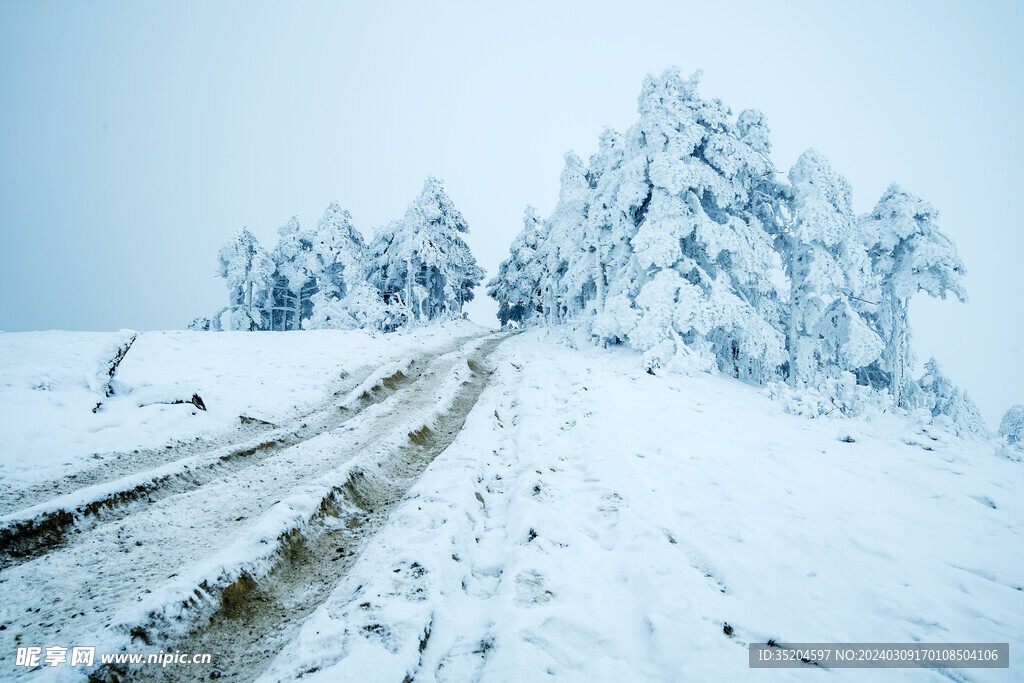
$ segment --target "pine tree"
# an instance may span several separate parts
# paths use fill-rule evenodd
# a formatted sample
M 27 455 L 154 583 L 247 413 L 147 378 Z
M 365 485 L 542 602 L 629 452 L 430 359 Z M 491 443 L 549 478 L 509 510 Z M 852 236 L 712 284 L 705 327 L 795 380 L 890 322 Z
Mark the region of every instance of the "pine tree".
M 1024 405 L 1016 405 L 1008 409 L 1001 421 L 998 433 L 1001 437 L 1005 438 L 1009 444 L 1024 448 Z
M 278 242 L 272 254 L 276 267 L 274 291 L 274 319 L 273 329 L 288 330 L 301 329 L 303 320 L 308 319 L 312 312 L 312 296 L 317 292 L 316 281 L 317 262 L 313 251 L 313 235 L 308 231 L 302 229 L 297 218 L 293 216 L 287 223 L 278 229 Z
M 909 376 L 909 369 L 913 361 L 908 313 L 909 300 L 916 292 L 923 291 L 934 297 L 944 298 L 951 293 L 964 303 L 967 299 L 963 281 L 965 273 L 954 243 L 937 228 L 938 212 L 929 204 L 893 184 L 888 188 L 871 213 L 864 217 L 862 224 L 868 240 L 872 271 L 879 284 L 880 303 L 875 322 L 885 342 L 882 363 L 888 375 L 896 405 L 901 407 Z
M 778 236 L 775 244 L 782 254 L 790 284 L 787 342 L 789 353 L 789 375 L 792 385 L 816 381 L 820 374 L 838 366 L 853 372 L 877 359 L 881 344 L 864 321 L 856 319 L 859 315 L 851 301 L 865 301 L 857 296 L 864 288 L 863 273 L 868 270 L 866 250 L 857 238 L 857 226 L 852 208 L 852 191 L 847 181 L 832 169 L 825 157 L 811 148 L 803 153 L 789 173 L 791 185 L 791 226 Z M 850 362 L 856 358 L 859 365 L 850 367 Z M 855 345 L 857 353 L 850 352 Z
M 310 296 L 310 313 L 304 326 L 311 329 L 324 328 L 348 329 L 370 325 L 375 326 L 379 321 L 383 306 L 378 292 L 366 283 L 371 264 L 368 251 L 361 234 L 354 226 L 350 214 L 333 201 L 325 211 L 311 239 L 312 271 L 315 282 L 315 291 Z
M 511 245 L 509 258 L 500 264 L 497 276 L 488 283 L 488 295 L 499 303 L 498 317 L 502 327 L 512 321 L 521 326 L 543 311 L 541 295 L 541 280 L 543 273 L 541 250 L 545 237 L 543 225 L 534 207 L 528 206 L 524 212 L 523 228 Z
M 427 320 L 461 317 L 463 306 L 474 298 L 474 288 L 479 285 L 484 275 L 461 236 L 469 231 L 467 223 L 445 192 L 441 181 L 428 176 L 421 193 L 409 206 L 402 220 L 393 222 L 379 232 L 372 246 L 375 263 L 373 278 L 399 325 L 415 320 Z
M 219 276 L 225 278 L 229 291 L 229 305 L 231 313 L 231 329 L 252 331 L 270 329 L 272 317 L 275 264 L 268 253 L 260 246 L 258 240 L 246 229 L 242 229 L 218 252 Z
M 659 78 L 648 77 L 639 98 L 640 121 L 623 134 L 607 129 L 601 136 L 599 151 L 586 167 L 573 153 L 566 156 L 558 205 L 545 223 L 548 229 L 542 248 L 541 304 L 546 321 L 553 324 L 576 318 L 591 322 L 591 330 L 599 343 L 627 342 L 644 352 L 649 369 L 676 360 L 690 367 L 714 368 L 761 381 L 774 376 L 784 359 L 783 306 L 772 272 L 782 270 L 767 227 L 761 223 L 781 196 L 771 179 L 767 133 L 762 114 L 748 110 L 737 119 L 718 100 L 706 101 L 697 94 L 697 76 L 687 79 L 671 68 Z
M 770 273 L 782 268 L 769 235 L 760 221 L 756 192 L 772 169 L 765 153 L 767 130 L 760 115 L 744 112 L 742 129 L 719 100 L 703 100 L 697 92 L 698 74 L 686 80 L 672 68 L 659 77 L 646 79 L 639 100 L 640 120 L 627 136 L 633 145 L 630 155 L 643 160 L 647 193 L 626 192 L 624 213 L 633 217 L 635 229 L 629 239 L 632 254 L 610 291 L 633 302 L 637 321 L 632 332 L 617 331 L 616 338 L 628 337 L 631 343 L 648 352 L 648 364 L 661 364 L 675 356 L 691 367 L 716 367 L 738 376 L 762 381 L 774 375 L 784 356 L 778 292 Z M 628 187 L 640 173 L 628 162 Z M 616 305 L 618 318 L 628 320 L 620 300 Z
M 576 267 L 585 252 L 583 236 L 583 223 L 586 219 L 589 202 L 590 188 L 586 169 L 581 159 L 573 152 L 565 154 L 565 163 L 561 176 L 561 189 L 558 202 L 552 215 L 547 222 L 549 235 L 544 254 L 544 273 L 541 279 L 542 300 L 545 317 L 552 323 L 562 322 L 581 309 L 586 298 L 586 269 Z
M 934 416 L 944 416 L 949 418 L 958 434 L 984 437 L 989 434 L 981 414 L 976 405 L 964 391 L 952 383 L 943 373 L 939 364 L 935 358 L 931 358 L 925 365 L 925 373 L 917 383 L 924 395 L 926 406 Z
M 588 173 L 593 190 L 593 197 L 588 207 L 587 217 L 583 225 L 583 243 L 587 255 L 580 262 L 590 269 L 594 299 L 592 309 L 595 315 L 601 316 L 606 312 L 611 284 L 630 259 L 631 249 L 629 242 L 645 212 L 651 192 L 647 182 L 647 157 L 630 151 L 629 138 L 612 129 L 605 129 L 599 139 L 599 150 L 590 160 Z

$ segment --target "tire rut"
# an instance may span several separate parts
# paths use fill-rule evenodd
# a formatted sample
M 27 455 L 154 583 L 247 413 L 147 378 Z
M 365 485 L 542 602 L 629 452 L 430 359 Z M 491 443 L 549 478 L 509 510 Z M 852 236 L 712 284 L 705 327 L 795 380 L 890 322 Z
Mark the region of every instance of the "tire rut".
M 217 479 L 256 465 L 286 449 L 340 427 L 366 409 L 381 402 L 420 379 L 431 357 L 419 357 L 383 376 L 374 377 L 374 372 L 386 367 L 395 368 L 395 363 L 377 368 L 361 369 L 322 406 L 290 420 L 287 426 L 275 427 L 269 423 L 249 422 L 258 437 L 211 449 L 166 450 L 165 461 L 152 468 L 154 459 L 159 461 L 159 450 L 144 460 L 143 466 L 125 471 L 123 465 L 120 477 L 96 480 L 66 491 L 64 496 L 95 487 L 106 488 L 94 497 L 61 505 L 60 497 L 51 500 L 57 505 L 33 515 L 29 507 L 20 512 L 31 512 L 19 518 L 18 511 L 8 515 L 8 520 L 0 521 L 0 571 L 64 546 L 73 532 L 82 533 L 99 524 L 115 521 L 161 499 L 195 489 Z M 440 357 L 467 342 L 464 337 L 436 352 Z M 360 394 L 351 396 L 372 379 L 376 380 Z M 338 396 L 350 395 L 349 400 L 339 403 Z M 84 473 L 76 481 L 89 481 L 89 476 Z
M 288 585 L 319 583 L 314 567 L 328 580 L 332 572 L 323 568 L 344 561 L 325 557 L 325 543 L 355 548 L 436 454 L 455 438 L 484 381 L 473 358 L 484 358 L 506 335 L 463 342 L 462 348 L 433 358 L 409 385 L 360 411 L 342 426 L 296 444 L 249 466 L 193 489 L 128 509 L 132 513 L 73 535 L 74 541 L 0 571 L 0 664 L 12 656 L 18 646 L 40 642 L 98 642 L 124 650 L 153 641 L 181 638 L 197 623 L 214 639 L 218 623 L 253 590 L 272 590 L 292 565 L 300 578 Z M 268 522 L 281 519 L 282 505 L 289 511 L 296 495 L 300 503 L 318 500 L 315 514 L 275 536 L 267 536 Z M 232 573 L 240 555 L 222 552 L 241 542 L 244 550 L 265 549 L 260 571 Z M 475 376 L 457 390 L 452 409 L 435 417 L 444 387 L 459 379 L 457 369 Z M 342 471 L 348 478 L 318 498 L 325 475 Z M 191 586 L 180 598 L 171 598 L 182 585 Z M 127 634 L 144 633 L 144 639 L 136 644 Z M 139 629 L 124 626 L 131 619 L 138 619 Z M 274 629 L 261 624 L 259 630 L 271 636 Z M 161 616 L 161 605 L 170 605 L 168 615 Z M 425 420 L 406 430 L 410 420 Z M 337 528 L 336 519 L 345 519 L 344 528 Z M 310 609 L 323 598 L 311 599 Z
M 390 513 L 431 462 L 456 439 L 491 374 L 487 359 L 505 337 L 491 338 L 464 359 L 472 377 L 462 383 L 450 409 L 427 424 L 406 434 L 405 443 L 382 461 L 355 469 L 344 485 L 323 501 L 320 513 L 302 532 L 289 536 L 273 569 L 261 580 L 245 575 L 221 595 L 219 608 L 199 624 L 188 636 L 159 643 L 165 651 L 204 652 L 213 653 L 213 677 L 230 680 L 253 680 L 290 639 L 304 620 L 325 600 L 355 562 L 363 548 L 386 523 Z M 188 666 L 150 671 L 144 668 L 100 671 L 94 680 L 194 680 L 195 674 Z

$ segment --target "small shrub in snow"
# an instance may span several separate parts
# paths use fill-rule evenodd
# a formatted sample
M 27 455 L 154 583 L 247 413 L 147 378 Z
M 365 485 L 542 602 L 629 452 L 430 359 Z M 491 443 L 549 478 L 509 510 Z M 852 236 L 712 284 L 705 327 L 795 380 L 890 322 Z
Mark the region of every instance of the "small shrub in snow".
M 869 407 L 883 408 L 889 402 L 886 395 L 862 385 L 857 384 L 855 376 L 848 372 L 842 372 L 835 377 L 822 380 L 818 385 L 794 387 L 782 382 L 775 382 L 766 387 L 766 394 L 771 398 L 781 403 L 786 411 L 792 414 L 810 417 L 830 416 L 835 417 L 860 415 Z
M 956 386 L 943 374 L 937 361 L 933 358 L 926 363 L 926 372 L 916 384 L 920 391 L 920 399 L 915 393 L 906 396 L 913 403 L 923 404 L 935 418 L 947 418 L 956 434 L 967 436 L 988 437 L 988 430 L 977 406 L 963 390 Z

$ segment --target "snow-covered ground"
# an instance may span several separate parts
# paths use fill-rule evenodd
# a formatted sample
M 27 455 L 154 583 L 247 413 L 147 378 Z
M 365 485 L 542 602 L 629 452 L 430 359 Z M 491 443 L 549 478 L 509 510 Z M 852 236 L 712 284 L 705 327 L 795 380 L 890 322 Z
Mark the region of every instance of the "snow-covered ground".
M 60 491 L 67 499 L 126 490 L 124 482 L 153 481 L 147 493 L 63 528 L 60 543 L 35 547 L 0 571 L 0 666 L 10 667 L 12 645 L 99 644 L 136 652 L 220 643 L 267 680 L 453 681 L 474 680 L 665 680 L 806 679 L 806 670 L 748 670 L 748 642 L 1010 642 L 1010 670 L 834 670 L 829 674 L 856 680 L 1015 680 L 1024 666 L 1024 466 L 983 441 L 966 441 L 904 416 L 870 411 L 860 418 L 794 416 L 759 388 L 718 376 L 649 376 L 633 351 L 566 344 L 569 333 L 531 331 L 505 338 L 462 324 L 379 337 L 359 332 L 139 334 L 114 376 L 112 397 L 104 398 L 109 361 L 133 334 L 0 334 L 0 487 L 50 506 L 38 482 L 93 467 L 88 487 Z M 237 453 L 239 415 L 272 421 L 293 436 L 265 450 Z M 222 595 L 248 581 L 255 613 L 222 616 Z M 303 559 L 274 574 L 292 531 L 303 536 Z M 13 670 L 14 674 L 69 679 L 78 671 L 66 669 Z M 209 411 L 163 402 L 200 393 Z M 208 622 L 205 634 L 184 637 L 191 619 Z M 91 454 L 115 452 L 105 469 L 93 466 Z M 166 462 L 132 450 L 166 447 Z M 147 619 L 146 644 L 128 630 Z M 234 640 L 230 630 L 245 623 L 248 636 Z M 163 671 L 186 680 L 195 670 Z M 158 615 L 175 626 L 160 631 Z
M 268 420 L 298 415 L 319 403 L 345 377 L 399 358 L 439 349 L 456 338 L 484 331 L 473 324 L 424 327 L 408 333 L 384 335 L 360 331 L 310 331 L 303 334 L 169 331 L 139 333 L 112 378 L 113 397 L 105 397 L 110 363 L 135 333 L 46 332 L 0 333 L 0 482 L 10 485 L 25 484 L 62 477 L 90 464 L 93 455 L 162 447 L 167 443 L 213 438 L 239 425 L 239 416 Z M 171 404 L 177 400 L 189 401 L 195 392 L 204 400 L 205 412 L 189 404 Z
M 722 377 L 653 377 L 642 372 L 632 353 L 555 345 L 532 331 L 504 343 L 496 372 L 455 443 L 436 459 L 344 579 L 265 674 L 264 679 L 399 681 L 408 673 L 416 680 L 664 680 L 807 679 L 804 670 L 751 671 L 747 667 L 748 642 L 1010 642 L 1010 670 L 833 670 L 844 679 L 1014 680 L 1024 668 L 1024 466 L 1000 456 L 988 445 L 926 433 L 903 418 L 880 414 L 858 419 L 809 419 L 785 414 L 755 388 Z

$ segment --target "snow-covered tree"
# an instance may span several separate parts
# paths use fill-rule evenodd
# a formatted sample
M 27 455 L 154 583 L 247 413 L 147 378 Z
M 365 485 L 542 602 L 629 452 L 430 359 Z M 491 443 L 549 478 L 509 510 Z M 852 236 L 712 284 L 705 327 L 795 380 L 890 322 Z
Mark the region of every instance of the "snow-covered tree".
M 491 288 L 502 322 L 525 319 L 535 272 L 526 264 L 538 263 L 539 323 L 583 322 L 599 343 L 628 343 L 643 352 L 648 369 L 669 365 L 694 369 L 715 369 L 755 381 L 771 381 L 787 369 L 794 384 L 855 375 L 857 382 L 891 390 L 898 406 L 907 387 L 921 390 L 907 375 L 911 362 L 906 310 L 910 297 L 919 290 L 941 297 L 951 292 L 963 300 L 962 268 L 953 245 L 934 225 L 937 216 L 930 206 L 892 185 L 870 215 L 858 219 L 853 215 L 850 186 L 817 151 L 805 151 L 789 174 L 789 184 L 775 178 L 768 128 L 762 113 L 746 109 L 735 118 L 721 101 L 703 99 L 697 92 L 699 73 L 687 79 L 671 69 L 645 80 L 638 102 L 639 121 L 624 133 L 606 129 L 587 166 L 572 152 L 565 157 L 559 200 L 530 259 L 523 258 L 521 234 Z M 528 286 L 515 290 L 519 273 L 529 273 Z
M 837 297 L 829 307 L 818 316 L 818 321 L 810 331 L 816 339 L 814 362 L 819 377 L 835 375 L 836 371 L 856 373 L 860 369 L 877 360 L 885 344 L 867 322 L 851 305 L 847 297 Z
M 847 181 L 832 169 L 825 157 L 812 148 L 802 154 L 789 173 L 791 188 L 791 218 L 789 228 L 777 235 L 776 246 L 782 254 L 790 284 L 788 309 L 787 344 L 789 352 L 789 378 L 793 385 L 815 380 L 821 371 L 826 370 L 841 358 L 842 369 L 853 371 L 876 360 L 882 344 L 859 317 L 850 301 L 864 301 L 857 296 L 863 291 L 868 264 L 865 250 L 856 238 L 856 224 L 852 207 L 852 191 Z M 860 365 L 847 367 L 855 356 Z M 850 345 L 857 347 L 857 354 L 849 354 Z
M 272 315 L 275 265 L 271 257 L 260 245 L 257 239 L 246 229 L 242 229 L 218 252 L 219 276 L 225 278 L 229 291 L 230 324 L 232 330 L 270 330 Z
M 1004 437 L 1009 444 L 1024 448 L 1024 405 L 1014 405 L 1005 413 L 1001 421 L 998 432 L 999 436 Z
M 290 330 L 306 328 L 348 328 L 361 326 L 355 320 L 365 318 L 379 296 L 371 296 L 365 286 L 369 262 L 362 236 L 354 227 L 350 214 L 333 201 L 326 209 L 315 230 L 303 230 L 295 216 L 278 230 L 279 242 L 273 253 L 276 266 L 274 296 L 274 329 Z M 354 316 L 347 314 L 347 306 L 353 306 L 361 312 Z M 358 285 L 360 293 L 349 300 L 348 293 Z
M 962 435 L 987 436 L 988 432 L 981 414 L 976 405 L 964 391 L 955 385 L 943 374 L 940 365 L 934 357 L 925 364 L 925 373 L 917 383 L 921 389 L 926 403 L 933 416 L 947 416 L 957 432 Z
M 271 255 L 277 267 L 275 275 L 273 329 L 284 330 L 294 330 L 301 329 L 303 320 L 308 319 L 312 313 L 312 297 L 317 291 L 316 277 L 318 268 L 313 248 L 313 234 L 301 228 L 297 217 L 293 216 L 287 223 L 278 229 L 279 240 Z
M 540 282 L 542 310 L 546 320 L 552 324 L 564 321 L 581 307 L 586 295 L 584 291 L 586 275 L 577 265 L 586 249 L 583 243 L 583 222 L 586 218 L 590 188 L 585 166 L 577 155 L 571 152 L 565 155 L 565 163 L 561 176 L 561 190 L 555 210 L 546 222 L 547 238 L 540 256 L 543 266 Z
M 634 229 L 629 237 L 630 255 L 609 291 L 612 297 L 625 296 L 636 311 L 634 330 L 614 330 L 615 338 L 625 338 L 648 354 L 648 365 L 665 363 L 674 357 L 689 367 L 716 367 L 733 375 L 762 381 L 774 375 L 785 358 L 777 281 L 771 273 L 781 271 L 781 263 L 761 222 L 755 191 L 773 171 L 765 153 L 767 132 L 760 114 L 744 112 L 742 129 L 722 102 L 702 99 L 697 92 L 698 74 L 687 79 L 671 68 L 660 77 L 646 79 L 639 100 L 640 120 L 627 136 L 633 146 L 628 155 L 642 160 L 645 192 L 636 192 L 640 171 L 632 162 L 623 163 L 623 215 L 632 216 Z M 604 316 L 599 327 L 604 335 L 612 332 L 607 320 L 631 320 L 618 300 L 615 316 Z M 592 204 L 605 202 L 600 192 Z M 612 186 L 602 177 L 602 185 Z
M 497 276 L 488 283 L 488 294 L 499 303 L 498 316 L 502 327 L 511 321 L 519 325 L 523 324 L 543 311 L 541 295 L 541 279 L 544 273 L 540 253 L 545 237 L 544 226 L 534 207 L 528 205 L 523 216 L 523 228 L 511 245 L 509 258 L 500 264 Z
M 732 374 L 761 381 L 774 376 L 785 359 L 783 302 L 778 290 L 782 266 L 764 220 L 775 220 L 771 209 L 783 196 L 772 179 L 767 128 L 762 114 L 747 110 L 736 119 L 720 101 L 702 99 L 697 92 L 697 76 L 685 78 L 672 68 L 657 78 L 646 79 L 638 102 L 640 120 L 624 134 L 608 129 L 601 136 L 599 149 L 586 167 L 575 154 L 566 155 L 558 204 L 546 223 L 546 238 L 539 250 L 543 272 L 540 279 L 541 308 L 548 323 L 577 319 L 586 322 L 599 343 L 627 342 L 644 352 L 649 369 L 669 364 L 706 369 L 717 367 Z
M 359 328 L 370 320 L 377 321 L 383 306 L 375 289 L 366 284 L 371 265 L 368 252 L 361 235 L 352 222 L 351 215 L 336 202 L 331 202 L 311 237 L 311 267 L 315 284 L 315 293 L 310 296 L 311 308 L 306 327 L 321 328 Z
M 303 323 L 305 329 L 384 329 L 387 315 L 376 288 L 365 282 L 358 282 L 351 287 L 342 298 L 325 290 L 318 291 L 312 298 L 312 316 Z
M 888 188 L 874 208 L 862 221 L 873 273 L 877 279 L 880 300 L 876 323 L 885 343 L 881 362 L 888 375 L 896 405 L 902 406 L 913 357 L 910 345 L 911 335 L 908 318 L 909 299 L 917 292 L 923 291 L 934 297 L 944 298 L 950 293 L 966 303 L 967 297 L 963 282 L 965 272 L 955 246 L 937 227 L 938 213 L 931 205 L 893 184 Z
M 605 315 L 606 323 L 614 325 L 615 311 L 606 316 L 607 306 L 611 286 L 628 263 L 632 252 L 630 241 L 649 204 L 651 193 L 647 177 L 647 155 L 636 153 L 638 146 L 630 143 L 632 138 L 607 128 L 600 137 L 598 152 L 591 157 L 588 174 L 593 188 L 592 198 L 588 204 L 587 217 L 583 225 L 583 238 L 586 254 L 580 263 L 591 270 L 590 279 L 593 283 L 593 311 L 599 318 Z
M 461 317 L 463 305 L 473 299 L 475 287 L 479 285 L 484 275 L 461 236 L 469 231 L 466 221 L 445 192 L 440 180 L 428 176 L 421 193 L 410 205 L 401 221 L 394 221 L 378 233 L 372 245 L 375 263 L 373 279 L 393 314 L 394 325 L 400 325 L 411 320 L 430 320 L 444 318 Z

